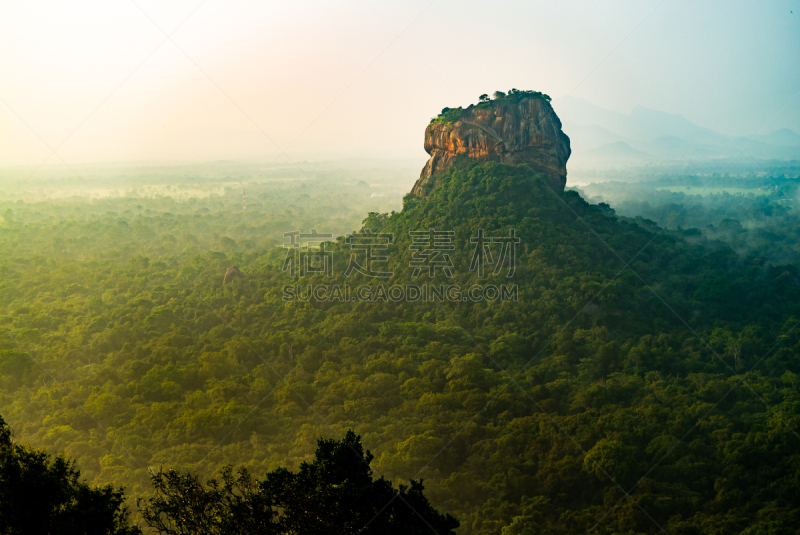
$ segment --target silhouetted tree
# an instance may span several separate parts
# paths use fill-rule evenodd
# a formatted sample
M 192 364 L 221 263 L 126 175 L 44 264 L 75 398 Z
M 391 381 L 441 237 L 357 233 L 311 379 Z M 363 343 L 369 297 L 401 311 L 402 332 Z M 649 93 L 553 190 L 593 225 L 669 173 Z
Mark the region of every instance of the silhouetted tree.
M 374 480 L 370 466 L 373 456 L 369 451 L 364 452 L 360 437 L 349 431 L 343 440 L 319 439 L 314 462 L 301 464 L 297 473 L 281 468 L 269 473 L 262 482 L 254 482 L 246 471 L 241 469 L 235 478 L 229 466 L 223 471 L 221 483 L 212 478 L 203 486 L 195 475 L 181 475 L 173 471 L 160 471 L 152 476 L 157 496 L 139 504 L 145 521 L 159 533 L 169 535 L 211 534 L 216 535 L 262 533 L 317 535 L 355 534 L 374 535 L 408 535 L 436 533 L 443 535 L 452 535 L 459 522 L 450 515 L 442 515 L 432 507 L 423 493 L 422 481 L 412 481 L 410 486 L 401 485 L 396 490 L 385 478 Z
M 391 483 L 383 478 L 373 480 L 370 464 L 373 458 L 369 451 L 364 452 L 360 438 L 349 430 L 343 440 L 319 439 L 315 459 L 311 464 L 303 463 L 296 474 L 282 468 L 268 474 L 263 487 L 278 506 L 284 509 L 280 522 L 286 533 L 301 533 L 311 535 L 354 534 L 429 534 L 435 531 L 441 535 L 450 534 L 460 524 L 454 517 L 438 513 L 423 495 L 422 481 L 412 481 L 410 487 L 400 485 L 398 490 L 393 489 Z
M 194 474 L 182 475 L 173 470 L 160 471 L 150 476 L 156 491 L 156 496 L 147 500 L 138 499 L 137 504 L 146 523 L 160 534 L 177 535 L 204 534 L 208 535 L 261 534 L 281 533 L 278 526 L 273 522 L 274 513 L 272 503 L 245 469 L 239 469 L 235 475 L 230 467 L 225 467 L 220 482 L 212 478 L 204 486 Z
M 128 524 L 122 489 L 116 490 L 110 485 L 98 488 L 92 488 L 80 479 L 80 471 L 76 469 L 73 462 L 60 455 L 55 457 L 26 445 L 14 444 L 10 429 L 0 416 L 0 532 L 4 535 L 105 535 L 140 534 L 141 530 Z

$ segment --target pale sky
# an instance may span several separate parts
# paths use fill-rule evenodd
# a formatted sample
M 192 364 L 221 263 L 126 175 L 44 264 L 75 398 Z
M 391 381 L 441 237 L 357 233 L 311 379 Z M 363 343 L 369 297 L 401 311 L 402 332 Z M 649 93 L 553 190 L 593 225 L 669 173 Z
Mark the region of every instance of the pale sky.
M 700 125 L 731 135 L 764 134 L 783 127 L 800 130 L 800 0 L 739 1 L 667 0 L 605 1 L 498 1 L 432 0 L 318 2 L 299 0 L 291 2 L 107 0 L 100 2 L 46 2 L 3 0 L 0 21 L 0 165 L 39 164 L 59 147 L 47 162 L 144 161 L 239 159 L 270 161 L 285 150 L 291 160 L 348 156 L 425 158 L 422 142 L 425 125 L 442 107 L 474 104 L 479 94 L 512 88 L 540 90 L 557 99 L 569 94 L 600 106 L 627 113 L 636 105 L 681 114 Z

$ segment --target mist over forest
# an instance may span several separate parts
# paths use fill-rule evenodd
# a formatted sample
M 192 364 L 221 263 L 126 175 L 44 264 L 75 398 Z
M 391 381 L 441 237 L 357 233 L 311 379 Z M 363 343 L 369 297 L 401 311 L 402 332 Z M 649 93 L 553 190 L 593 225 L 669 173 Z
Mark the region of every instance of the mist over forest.
M 179 216 L 156 234 L 152 229 L 128 236 L 127 254 L 175 254 L 175 249 L 163 246 L 163 241 L 180 243 L 185 251 L 219 250 L 227 253 L 281 245 L 284 231 L 315 228 L 340 236 L 360 228 L 366 213 L 400 211 L 403 197 L 416 180 L 418 162 L 411 160 L 352 159 L 330 161 L 304 161 L 297 164 L 267 164 L 227 161 L 192 164 L 95 164 L 91 165 L 8 168 L 0 169 L 0 196 L 7 198 L 0 223 L 37 223 L 39 229 L 69 221 L 119 221 L 142 224 L 163 216 Z M 567 186 L 593 204 L 605 203 L 618 214 L 657 231 L 671 232 L 711 248 L 724 244 L 744 256 L 750 255 L 775 264 L 798 263 L 797 208 L 800 198 L 800 161 L 706 159 L 664 162 L 660 165 L 581 168 L 570 172 Z M 82 256 L 103 248 L 86 244 L 87 248 L 62 247 L 63 251 Z M 35 172 L 35 178 L 21 182 L 17 179 Z M 47 238 L 43 232 L 36 242 Z

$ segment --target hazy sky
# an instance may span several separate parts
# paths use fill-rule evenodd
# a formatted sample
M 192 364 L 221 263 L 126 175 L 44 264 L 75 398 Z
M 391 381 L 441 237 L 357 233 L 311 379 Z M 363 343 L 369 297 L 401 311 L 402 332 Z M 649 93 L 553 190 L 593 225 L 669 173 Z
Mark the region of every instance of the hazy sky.
M 153 160 L 274 159 L 284 150 L 292 160 L 344 156 L 425 158 L 422 142 L 425 125 L 442 107 L 473 104 L 481 93 L 512 88 L 542 90 L 557 99 L 568 94 L 627 114 L 637 105 L 684 115 L 693 122 L 734 136 L 786 128 L 800 130 L 800 0 L 738 1 L 473 1 L 457 0 L 240 2 L 215 0 L 161 1 L 44 2 L 3 0 L 0 21 L 0 165 L 39 164 L 55 149 L 66 162 Z

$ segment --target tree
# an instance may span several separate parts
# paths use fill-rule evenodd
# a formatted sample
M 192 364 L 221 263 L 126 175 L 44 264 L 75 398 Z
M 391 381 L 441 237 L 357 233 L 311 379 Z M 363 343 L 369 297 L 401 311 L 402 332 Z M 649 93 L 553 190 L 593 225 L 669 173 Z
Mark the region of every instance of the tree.
M 360 438 L 349 430 L 343 440 L 319 439 L 314 462 L 302 464 L 296 474 L 282 467 L 269 473 L 264 481 L 254 482 L 242 468 L 234 478 L 230 466 L 223 471 L 221 483 L 212 478 L 203 486 L 193 474 L 181 475 L 173 471 L 161 472 L 151 475 L 157 496 L 139 504 L 143 517 L 149 526 L 164 535 L 192 535 L 197 534 L 220 535 L 248 533 L 322 535 L 362 533 L 366 535 L 389 534 L 428 534 L 433 530 L 441 535 L 451 535 L 460 524 L 453 516 L 439 514 L 424 497 L 422 481 L 411 481 L 410 486 L 400 485 L 397 491 L 385 478 L 374 480 L 370 466 L 373 456 L 369 451 L 364 452 Z
M 296 474 L 281 468 L 267 475 L 263 487 L 284 511 L 280 521 L 287 533 L 302 533 L 311 535 L 364 533 L 362 534 L 431 534 L 431 528 L 441 535 L 450 534 L 460 523 L 450 515 L 442 515 L 435 510 L 424 496 L 422 481 L 411 481 L 410 488 L 400 484 L 398 491 L 393 489 L 391 483 L 383 478 L 373 480 L 370 466 L 373 456 L 369 451 L 364 452 L 360 438 L 349 430 L 343 440 L 319 439 L 315 459 L 311 464 L 303 463 Z
M 274 514 L 271 502 L 244 468 L 239 469 L 235 476 L 230 466 L 223 468 L 221 482 L 211 478 L 204 487 L 195 474 L 182 475 L 173 470 L 160 470 L 150 476 L 157 495 L 147 500 L 138 499 L 137 504 L 146 523 L 160 534 L 177 535 L 205 534 L 210 535 L 232 535 L 246 533 L 268 534 L 279 533 L 277 525 L 273 521 Z
M 43 451 L 13 443 L 10 429 L 0 416 L 0 533 L 11 535 L 45 534 L 52 535 L 107 535 L 140 534 L 141 530 L 128 524 L 123 489 L 116 490 L 110 485 L 93 489 L 80 479 L 80 471 L 75 468 L 74 463 L 61 455 L 53 457 Z
M 487 94 L 483 94 L 479 96 L 479 101 L 482 102 L 486 102 L 490 101 L 490 99 Z

